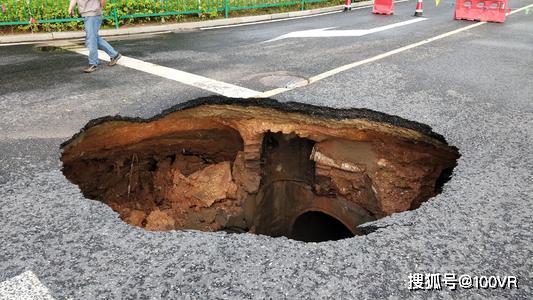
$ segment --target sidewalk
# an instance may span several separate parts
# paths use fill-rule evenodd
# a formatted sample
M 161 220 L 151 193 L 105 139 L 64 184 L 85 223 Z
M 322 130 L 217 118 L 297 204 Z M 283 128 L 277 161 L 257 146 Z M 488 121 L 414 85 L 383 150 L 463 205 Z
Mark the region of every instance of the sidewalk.
M 128 28 L 110 29 L 101 30 L 99 35 L 106 36 L 124 36 L 140 34 L 155 33 L 173 31 L 180 31 L 193 30 L 206 27 L 240 24 L 250 23 L 263 21 L 287 19 L 297 17 L 309 16 L 340 11 L 344 10 L 344 4 L 330 7 L 309 10 L 263 15 L 211 20 L 205 21 L 180 23 L 142 26 L 137 26 Z M 68 32 L 29 33 L 25 33 L 10 35 L 0 35 L 0 44 L 23 43 L 42 42 L 46 41 L 76 39 L 84 38 L 86 34 L 82 31 L 70 31 Z M 363 1 L 352 4 L 352 8 L 367 6 L 373 4 L 373 1 Z

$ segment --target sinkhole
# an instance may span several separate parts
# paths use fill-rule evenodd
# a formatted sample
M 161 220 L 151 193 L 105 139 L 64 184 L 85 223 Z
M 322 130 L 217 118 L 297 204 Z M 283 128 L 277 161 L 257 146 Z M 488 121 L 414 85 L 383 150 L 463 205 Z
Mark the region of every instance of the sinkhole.
M 292 102 L 282 103 L 268 99 L 239 99 L 214 96 L 182 103 L 149 119 L 130 118 L 117 116 L 94 119 L 62 146 L 63 174 L 82 191 L 85 197 L 103 202 L 120 214 L 121 219 L 132 225 L 155 231 L 186 229 L 262 234 L 274 237 L 285 237 L 306 242 L 318 242 L 342 239 L 364 234 L 357 226 L 395 213 L 415 209 L 423 202 L 439 193 L 450 177 L 459 155 L 456 148 L 448 145 L 443 137 L 433 132 L 429 126 L 382 113 L 364 109 L 335 109 Z

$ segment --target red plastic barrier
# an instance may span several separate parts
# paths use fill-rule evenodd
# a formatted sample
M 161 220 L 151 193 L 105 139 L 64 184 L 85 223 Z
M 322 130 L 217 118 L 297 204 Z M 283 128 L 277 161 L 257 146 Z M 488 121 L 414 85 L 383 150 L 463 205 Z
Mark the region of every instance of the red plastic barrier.
M 353 1 L 349 0 L 346 0 L 345 2 L 344 11 L 351 10 L 351 2 Z
M 501 23 L 505 22 L 506 15 L 511 11 L 508 7 L 508 0 L 457 0 L 456 3 L 455 15 L 455 19 L 484 21 L 487 22 L 497 22 Z
M 390 0 L 375 0 L 374 2 L 373 11 L 371 11 L 375 14 L 379 14 L 390 15 L 394 13 L 394 3 Z

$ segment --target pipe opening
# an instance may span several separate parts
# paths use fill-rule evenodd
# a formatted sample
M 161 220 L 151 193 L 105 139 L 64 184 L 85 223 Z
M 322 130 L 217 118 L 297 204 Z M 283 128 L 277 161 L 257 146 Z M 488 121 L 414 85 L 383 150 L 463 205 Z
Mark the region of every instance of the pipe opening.
M 298 216 L 293 225 L 291 238 L 297 240 L 307 242 L 315 242 L 334 241 L 352 237 L 355 236 L 341 221 L 325 213 L 317 211 L 310 211 L 302 214 L 303 215 Z

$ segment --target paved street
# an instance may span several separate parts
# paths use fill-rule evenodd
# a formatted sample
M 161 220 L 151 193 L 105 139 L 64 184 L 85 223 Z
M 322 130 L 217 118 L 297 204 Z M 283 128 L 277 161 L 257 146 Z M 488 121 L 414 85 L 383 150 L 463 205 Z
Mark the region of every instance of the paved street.
M 397 2 L 394 16 L 373 15 L 368 8 L 292 20 L 111 40 L 112 45 L 128 59 L 112 69 L 106 66 L 91 74 L 81 73 L 87 58 L 68 47 L 39 52 L 36 45 L 0 46 L 0 265 L 0 284 L 30 270 L 43 286 L 39 287 L 56 299 L 165 298 L 352 298 L 356 299 L 407 298 L 494 298 L 530 299 L 533 292 L 533 7 L 509 15 L 505 24 L 489 23 L 462 30 L 476 22 L 453 20 L 453 3 L 444 1 L 436 8 L 433 2 L 424 3 L 424 21 L 399 26 L 394 24 L 412 20 L 416 1 Z M 200 75 L 208 86 L 215 81 L 228 84 L 227 94 L 244 89 L 282 101 L 294 101 L 340 108 L 368 108 L 429 125 L 462 153 L 456 169 L 441 193 L 415 210 L 396 214 L 368 225 L 373 233 L 344 240 L 316 244 L 249 234 L 210 233 L 193 231 L 149 232 L 126 224 L 105 204 L 87 199 L 62 175 L 59 146 L 92 119 L 108 115 L 118 115 L 148 118 L 176 104 L 214 93 L 192 82 L 186 73 Z M 468 289 L 424 291 L 408 290 L 409 273 L 451 273 L 478 276 L 517 276 L 519 289 Z M 291 37 L 269 41 L 292 32 L 331 28 L 326 30 L 365 30 L 388 25 L 392 28 L 360 36 L 332 37 Z M 288 74 L 312 82 L 304 86 L 280 89 L 267 78 Z M 532 0 L 510 0 L 513 11 L 532 4 Z M 166 76 L 151 64 L 181 71 Z M 149 64 L 152 73 L 138 70 L 136 59 Z

